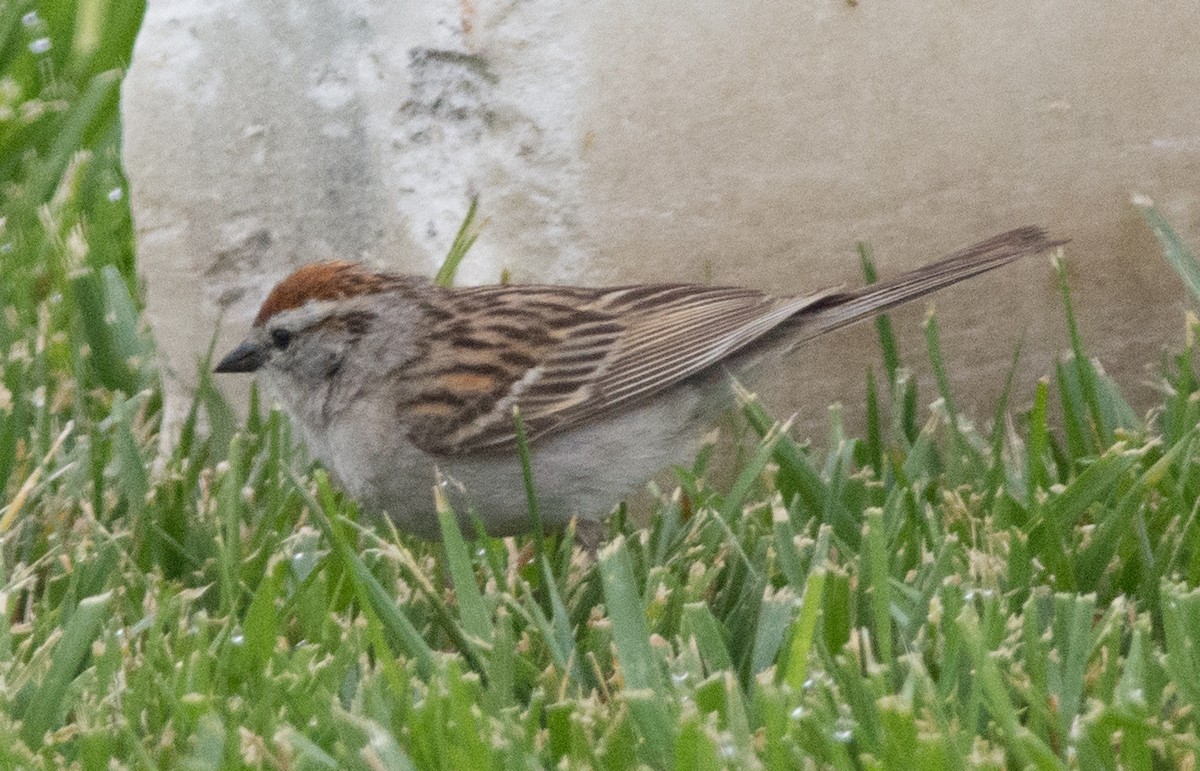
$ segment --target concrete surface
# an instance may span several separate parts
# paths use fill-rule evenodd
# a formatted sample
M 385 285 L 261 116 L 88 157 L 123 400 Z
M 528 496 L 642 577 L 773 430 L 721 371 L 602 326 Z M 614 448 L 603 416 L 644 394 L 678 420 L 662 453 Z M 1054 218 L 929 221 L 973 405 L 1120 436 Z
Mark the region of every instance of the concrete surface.
M 859 280 L 855 241 L 870 241 L 885 276 L 1012 226 L 1039 223 L 1072 240 L 1067 252 L 1081 326 L 1093 352 L 1143 406 L 1150 404 L 1146 364 L 1158 362 L 1161 345 L 1181 340 L 1184 291 L 1128 200 L 1135 192 L 1153 197 L 1186 239 L 1200 246 L 1200 33 L 1192 3 L 982 2 L 883 3 L 876 0 L 773 0 L 752 4 L 610 0 L 400 0 L 151 0 L 124 93 L 126 154 L 151 320 L 172 375 L 171 412 L 178 415 L 218 319 L 221 349 L 239 337 L 271 284 L 301 263 L 337 255 L 432 275 L 474 194 L 488 223 L 459 276 L 464 283 L 492 282 L 507 268 L 516 280 L 591 283 L 686 280 L 752 285 L 784 293 Z M 987 417 L 1017 342 L 1026 341 L 1015 406 L 1029 402 L 1031 384 L 1066 348 L 1065 328 L 1049 261 L 1037 259 L 940 294 L 936 300 L 951 378 L 968 413 Z M 864 325 L 810 345 L 765 389 L 768 403 L 782 414 L 801 409 L 800 431 L 822 434 L 827 403 L 841 399 L 851 416 L 860 413 L 865 369 L 880 362 L 871 327 Z M 896 314 L 906 357 L 923 372 L 922 305 Z M 230 394 L 245 393 L 245 381 L 232 380 Z

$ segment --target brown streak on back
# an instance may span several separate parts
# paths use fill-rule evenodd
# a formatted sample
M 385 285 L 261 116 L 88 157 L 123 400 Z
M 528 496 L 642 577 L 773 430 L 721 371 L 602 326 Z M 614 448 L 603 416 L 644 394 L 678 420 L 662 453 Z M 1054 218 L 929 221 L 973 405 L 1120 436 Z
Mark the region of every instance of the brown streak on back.
M 456 417 L 460 411 L 453 405 L 447 403 L 437 402 L 426 402 L 414 405 L 411 409 L 411 413 L 416 416 L 429 419 L 448 419 Z
M 442 386 L 451 393 L 462 394 L 466 392 L 480 392 L 488 394 L 498 390 L 508 384 L 496 377 L 484 374 L 470 373 L 457 373 L 444 375 L 439 378 Z

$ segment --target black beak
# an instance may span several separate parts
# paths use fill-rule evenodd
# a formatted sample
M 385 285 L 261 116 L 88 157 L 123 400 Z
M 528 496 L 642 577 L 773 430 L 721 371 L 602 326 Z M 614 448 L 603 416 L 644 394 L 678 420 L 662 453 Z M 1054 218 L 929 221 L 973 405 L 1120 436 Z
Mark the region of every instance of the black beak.
M 266 351 L 261 347 L 251 342 L 247 341 L 240 344 L 223 358 L 213 370 L 217 373 L 247 373 L 256 371 L 266 360 Z

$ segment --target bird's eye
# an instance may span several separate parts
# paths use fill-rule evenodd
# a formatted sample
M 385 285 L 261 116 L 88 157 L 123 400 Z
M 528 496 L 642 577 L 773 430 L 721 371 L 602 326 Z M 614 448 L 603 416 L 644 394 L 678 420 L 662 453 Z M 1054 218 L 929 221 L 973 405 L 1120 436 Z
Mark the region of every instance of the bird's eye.
M 280 350 L 286 349 L 292 340 L 293 335 L 289 330 L 278 328 L 271 331 L 271 336 L 274 347 Z

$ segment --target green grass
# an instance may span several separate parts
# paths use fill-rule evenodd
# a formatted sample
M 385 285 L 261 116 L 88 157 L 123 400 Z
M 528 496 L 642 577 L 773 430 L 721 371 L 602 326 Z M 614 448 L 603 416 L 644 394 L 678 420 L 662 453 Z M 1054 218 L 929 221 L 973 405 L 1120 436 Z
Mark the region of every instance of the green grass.
M 918 395 L 888 324 L 880 324 L 884 375 L 867 379 L 865 437 L 849 436 L 834 412 L 827 452 L 800 445 L 747 395 L 740 412 L 761 438 L 726 489 L 707 482 L 703 454 L 643 529 L 618 512 L 595 558 L 574 549 L 572 538 L 464 541 L 443 505 L 444 545 L 418 543 L 364 517 L 318 472 L 297 465 L 287 420 L 260 407 L 238 422 L 206 385 L 169 457 L 157 457 L 161 399 L 148 338 L 140 322 L 129 215 L 117 152 L 116 84 L 140 17 L 140 4 L 88 3 L 9 3 L 0 14 L 0 141 L 4 190 L 0 236 L 0 561 L 0 767 L 269 768 L 753 767 L 924 768 L 1006 767 L 1159 768 L 1195 765 L 1200 682 L 1200 468 L 1195 461 L 1200 407 L 1193 317 L 1183 347 L 1162 362 L 1162 404 L 1145 420 L 1087 355 L 1063 272 L 1058 273 L 1072 350 L 1031 394 L 1005 394 L 989 426 L 971 425 L 959 414 L 934 317 L 924 327 L 938 393 Z M 1200 271 L 1191 252 L 1153 208 L 1143 207 L 1172 264 L 1195 289 Z

